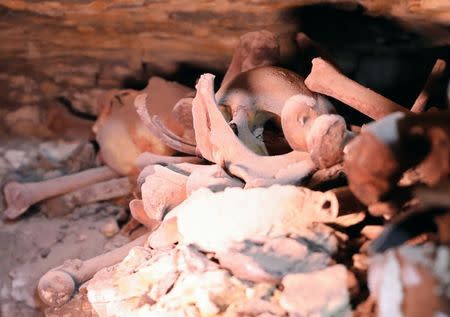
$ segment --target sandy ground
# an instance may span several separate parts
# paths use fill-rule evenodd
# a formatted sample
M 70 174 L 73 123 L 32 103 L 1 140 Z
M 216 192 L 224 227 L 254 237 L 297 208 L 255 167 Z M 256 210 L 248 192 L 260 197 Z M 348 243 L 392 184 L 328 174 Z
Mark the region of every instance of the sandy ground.
M 16 221 L 8 221 L 0 220 L 0 317 L 32 317 L 43 316 L 42 305 L 36 294 L 36 286 L 39 279 L 45 272 L 71 258 L 87 259 L 124 244 L 129 241 L 127 237 L 118 234 L 111 238 L 105 237 L 100 230 L 107 222 L 122 216 L 125 211 L 123 207 L 107 202 L 83 206 L 64 216 L 52 218 L 48 217 L 40 211 L 38 206 L 34 206 L 24 215 Z M 12 179 L 22 181 L 39 180 L 52 170 L 52 164 L 44 164 L 36 165 L 36 161 L 42 160 L 42 141 L 29 139 L 13 139 L 0 136 L 0 184 L 2 188 L 5 182 Z M 0 214 L 2 219 L 5 206 L 2 195 L 0 199 Z

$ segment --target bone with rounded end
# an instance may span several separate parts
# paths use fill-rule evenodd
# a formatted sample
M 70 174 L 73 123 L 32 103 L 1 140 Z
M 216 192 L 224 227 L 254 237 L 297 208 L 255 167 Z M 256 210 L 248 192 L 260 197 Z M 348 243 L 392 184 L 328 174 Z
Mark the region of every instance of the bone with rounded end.
M 251 182 L 252 180 L 264 178 L 271 179 L 282 169 L 301 161 L 310 159 L 310 153 L 294 151 L 283 155 L 271 156 L 260 156 L 250 151 L 236 136 L 221 114 L 216 103 L 213 88 L 214 75 L 206 74 L 201 76 L 197 84 L 197 93 L 193 103 L 194 124 L 196 137 L 197 149 L 204 158 L 219 165 L 227 168 L 232 174 L 241 178 L 246 182 Z M 210 122 L 209 126 L 206 122 Z
M 312 62 L 313 66 L 310 74 L 305 80 L 305 85 L 311 90 L 334 98 L 348 105 L 375 120 L 377 120 L 391 113 L 399 111 L 405 113 L 411 113 L 411 112 L 394 102 L 367 88 L 352 80 L 345 76 L 330 64 L 321 58 L 315 58 Z
M 123 260 L 131 249 L 136 246 L 144 245 L 147 239 L 149 234 L 144 235 L 129 243 L 117 249 L 84 261 L 80 260 L 67 260 L 64 264 L 53 269 L 44 274 L 39 281 L 37 289 L 39 296 L 44 303 L 50 306 L 59 306 L 64 304 L 69 300 L 80 285 L 90 279 L 97 272 L 101 269 L 115 264 Z
M 114 178 L 119 175 L 109 167 L 104 166 L 87 170 L 77 173 L 39 182 L 24 183 L 12 182 L 6 184 L 3 190 L 7 206 L 5 212 L 5 216 L 10 219 L 15 219 L 25 212 L 30 206 L 42 200 L 70 192 L 78 189 L 84 186 Z
M 152 231 L 160 225 L 161 221 L 156 219 L 151 218 L 145 211 L 143 201 L 139 199 L 133 199 L 129 204 L 130 210 L 132 217 L 149 229 Z

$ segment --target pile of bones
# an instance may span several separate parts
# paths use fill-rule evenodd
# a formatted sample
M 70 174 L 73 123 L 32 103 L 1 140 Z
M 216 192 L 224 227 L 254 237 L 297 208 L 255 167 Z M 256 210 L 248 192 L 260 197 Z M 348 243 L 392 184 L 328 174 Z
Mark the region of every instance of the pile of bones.
M 144 91 L 126 90 L 109 91 L 98 100 L 101 112 L 93 128 L 104 165 L 76 173 L 32 183 L 9 182 L 4 188 L 8 219 L 16 219 L 32 205 L 51 198 L 65 204 L 103 200 L 135 193 L 129 206 L 134 222 L 146 227 L 138 238 L 126 245 L 88 260 L 71 259 L 43 275 L 36 291 L 47 306 L 46 316 L 349 316 L 448 316 L 450 289 L 450 212 L 449 188 L 450 116 L 448 111 L 428 110 L 426 89 L 443 73 L 445 62 L 437 60 L 424 89 L 412 107 L 403 107 L 344 76 L 329 59 L 319 57 L 312 59 L 312 69 L 306 80 L 290 70 L 274 66 L 279 61 L 280 49 L 277 38 L 266 30 L 243 35 L 218 90 L 214 92 L 214 74 L 203 74 L 194 89 L 153 76 Z M 375 120 L 362 128 L 345 121 L 325 96 L 330 96 Z M 301 47 L 315 45 L 306 35 L 298 34 L 297 41 Z

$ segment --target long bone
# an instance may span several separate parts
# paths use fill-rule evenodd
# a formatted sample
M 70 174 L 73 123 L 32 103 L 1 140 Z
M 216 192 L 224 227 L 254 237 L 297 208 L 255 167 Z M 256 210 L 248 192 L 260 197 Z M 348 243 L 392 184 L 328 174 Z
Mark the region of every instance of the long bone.
M 126 196 L 132 193 L 133 187 L 128 177 L 121 177 L 85 186 L 80 189 L 50 199 L 41 205 L 41 210 L 48 215 L 52 216 L 64 214 L 72 210 L 76 207 L 100 201 L 108 200 Z
M 329 63 L 319 57 L 312 60 L 312 68 L 311 72 L 305 80 L 305 85 L 311 90 L 334 98 L 348 105 L 375 120 L 379 119 L 394 112 L 412 113 L 411 112 L 394 102 L 352 80 L 345 76 L 341 73 Z
M 232 174 L 238 176 L 247 183 L 260 179 L 272 179 L 282 169 L 301 161 L 310 160 L 310 154 L 305 152 L 293 151 L 284 155 L 272 156 L 259 156 L 248 149 L 236 136 L 222 115 L 215 100 L 213 85 L 214 76 L 211 74 L 204 74 L 200 78 L 197 84 L 197 93 L 194 99 L 193 104 L 194 125 L 195 129 L 197 148 L 201 155 L 208 160 L 227 168 Z
M 216 96 L 221 96 L 231 82 L 241 73 L 261 66 L 272 65 L 278 62 L 280 55 L 280 49 L 277 37 L 270 32 L 263 30 L 262 31 L 250 32 L 241 36 L 239 43 L 235 50 L 230 64 L 225 75 L 219 90 Z M 185 137 L 181 137 L 176 135 L 167 127 L 161 121 L 158 116 L 151 116 L 148 114 L 147 107 L 144 106 L 145 102 L 144 97 L 140 97 L 135 100 L 135 105 L 142 119 L 146 126 L 170 147 L 178 151 L 189 154 L 195 154 L 195 143 Z M 186 121 L 185 126 L 190 124 L 187 122 L 192 122 L 192 114 L 189 116 L 186 109 L 191 109 L 192 102 L 192 98 L 183 98 L 174 106 L 174 113 L 176 113 Z M 267 151 L 263 146 L 260 153 L 267 154 Z M 254 149 L 259 153 L 257 147 Z M 236 125 L 236 122 L 231 123 Z
M 8 219 L 15 219 L 25 212 L 30 206 L 42 200 L 70 192 L 78 189 L 84 186 L 118 177 L 118 174 L 109 167 L 104 166 L 87 170 L 77 173 L 60 177 L 39 182 L 22 183 L 14 182 L 7 183 L 3 189 L 7 207 L 4 213 Z
M 143 246 L 148 238 L 149 234 L 145 234 L 129 243 L 121 247 L 90 259 L 84 261 L 77 259 L 67 260 L 62 265 L 52 269 L 42 276 L 39 281 L 37 289 L 39 296 L 44 303 L 50 306 L 59 306 L 65 304 L 73 295 L 80 285 L 90 279 L 100 270 L 105 267 L 111 266 L 123 260 L 128 254 L 131 249 L 136 246 Z
M 424 111 L 429 97 L 430 91 L 435 83 L 444 72 L 446 67 L 446 62 L 441 59 L 437 59 L 430 73 L 422 90 L 416 99 L 412 107 L 411 106 L 411 111 L 415 113 L 420 113 Z
M 136 160 L 136 166 L 141 170 L 149 165 L 159 164 L 163 164 L 167 165 L 170 164 L 189 163 L 193 163 L 198 164 L 202 162 L 202 159 L 195 156 L 178 156 L 180 157 L 172 156 L 168 156 L 160 155 L 148 152 L 143 152 Z

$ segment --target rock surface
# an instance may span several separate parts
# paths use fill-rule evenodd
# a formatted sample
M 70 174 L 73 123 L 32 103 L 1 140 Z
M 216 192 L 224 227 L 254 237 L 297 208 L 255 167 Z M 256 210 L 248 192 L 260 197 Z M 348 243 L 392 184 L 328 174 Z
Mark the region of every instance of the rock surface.
M 55 104 L 56 99 L 80 112 L 95 115 L 99 112 L 94 101 L 103 91 L 113 88 L 139 86 L 152 74 L 163 74 L 173 76 L 180 73 L 183 65 L 195 65 L 223 72 L 231 57 L 232 51 L 243 33 L 260 29 L 267 29 L 280 36 L 283 57 L 292 56 L 295 50 L 294 37 L 303 21 L 299 21 L 297 14 L 299 9 L 309 5 L 331 3 L 341 9 L 354 10 L 360 5 L 366 15 L 389 17 L 400 22 L 410 30 L 425 32 L 431 43 L 448 44 L 448 33 L 443 26 L 450 24 L 450 14 L 445 0 L 423 1 L 408 0 L 402 1 L 368 0 L 342 1 L 317 0 L 255 1 L 149 1 L 102 1 L 69 1 L 0 0 L 0 39 L 3 44 L 0 49 L 0 65 L 0 102 L 8 106 Z M 353 45 L 348 40 L 339 47 Z M 355 43 L 355 48 L 361 47 L 360 43 Z M 193 87 L 194 82 L 189 82 L 189 86 Z

